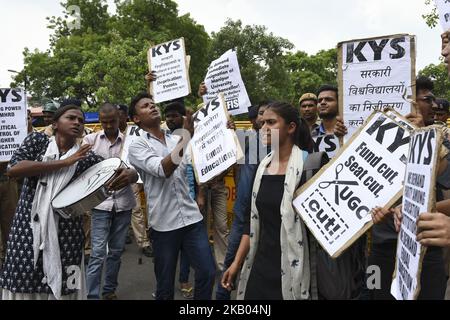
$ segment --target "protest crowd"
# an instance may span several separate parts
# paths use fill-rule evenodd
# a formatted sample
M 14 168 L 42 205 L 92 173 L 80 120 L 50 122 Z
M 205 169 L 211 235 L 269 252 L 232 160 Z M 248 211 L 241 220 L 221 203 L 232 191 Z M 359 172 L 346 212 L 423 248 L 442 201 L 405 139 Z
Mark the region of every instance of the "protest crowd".
M 149 73 L 141 78 L 149 88 L 148 92 L 136 92 L 129 105 L 105 102 L 98 106 L 100 130 L 95 132 L 86 128 L 81 99 L 74 98 L 48 103 L 43 108 L 45 126 L 38 130 L 32 126 L 29 114 L 26 136 L 7 161 L 0 163 L 0 193 L 1 259 L 0 286 L 2 300 L 30 300 L 121 299 L 116 293 L 122 257 L 131 230 L 142 253 L 153 259 L 156 290 L 147 294 L 157 300 L 173 300 L 177 289 L 185 299 L 206 300 L 388 300 L 396 299 L 443 300 L 449 297 L 450 245 L 450 137 L 447 124 L 450 114 L 450 102 L 433 94 L 434 84 L 430 78 L 408 74 L 410 84 L 357 87 L 357 83 L 344 84 L 345 74 L 339 77 L 337 87 L 325 83 L 314 92 L 303 92 L 295 105 L 281 101 L 241 102 L 243 83 L 218 85 L 211 82 L 222 63 L 220 59 L 212 63 L 204 82 L 198 85 L 198 96 L 206 102 L 198 107 L 186 106 L 181 83 L 169 84 L 180 79 L 163 79 L 163 67 L 171 63 L 159 58 L 159 47 L 153 47 Z M 102 201 L 85 207 L 73 206 L 76 210 L 56 208 L 55 201 L 66 188 L 74 187 L 71 197 L 82 201 L 100 178 L 109 168 L 105 161 L 121 158 L 110 177 L 101 183 L 107 191 Z M 385 163 L 371 141 L 357 142 L 365 133 L 380 142 L 391 129 L 398 130 L 388 150 L 394 153 L 400 148 L 411 150 L 423 144 L 418 159 L 407 155 Z M 393 111 L 401 102 L 369 103 L 365 97 L 376 92 L 380 98 L 396 92 L 400 98 L 408 90 L 412 91 L 400 104 L 412 106 L 403 116 Z M 234 174 L 237 191 L 232 223 L 228 225 L 225 175 Z M 425 187 L 431 184 L 421 195 L 425 209 L 411 218 L 409 197 L 417 197 L 406 185 L 415 184 Z M 387 68 L 356 72 L 363 79 L 387 78 L 396 71 L 393 59 Z M 239 130 L 229 114 L 244 107 L 253 128 Z M 442 33 L 442 53 L 450 75 L 450 31 Z M 426 156 L 431 170 L 425 174 L 410 164 Z M 348 101 L 351 111 L 371 110 L 367 116 L 347 117 L 342 104 Z M 387 36 L 394 50 L 410 39 Z M 368 52 L 343 43 L 355 59 Z M 165 43 L 164 48 L 185 49 L 181 40 Z M 355 212 L 356 228 L 344 215 Z M 381 180 L 365 178 L 377 170 Z M 357 196 L 356 187 L 366 191 L 367 197 Z M 359 104 L 351 99 L 358 95 L 365 96 Z M 213 224 L 208 228 L 207 212 L 211 213 Z M 414 237 L 408 235 L 404 228 L 414 231 Z M 83 179 L 94 168 L 101 169 Z M 189 62 L 182 73 L 189 74 Z M 419 265 L 413 270 L 411 265 L 417 260 Z M 352 63 L 347 56 L 341 63 Z M 345 205 L 348 212 L 338 211 Z

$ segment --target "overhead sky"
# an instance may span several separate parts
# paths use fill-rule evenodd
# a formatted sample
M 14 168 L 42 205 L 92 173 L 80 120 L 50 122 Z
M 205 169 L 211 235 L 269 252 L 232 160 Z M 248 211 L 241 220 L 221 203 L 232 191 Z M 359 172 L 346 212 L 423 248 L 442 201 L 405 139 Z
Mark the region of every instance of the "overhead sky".
M 305 51 L 311 55 L 322 49 L 328 49 L 336 46 L 337 42 L 353 39 L 401 33 L 417 34 L 417 65 L 418 71 L 430 63 L 438 63 L 440 54 L 440 25 L 431 30 L 425 23 L 421 15 L 432 10 L 424 4 L 425 0 L 265 0 L 175 0 L 179 5 L 180 14 L 190 13 L 192 18 L 204 26 L 208 32 L 219 31 L 227 18 L 240 19 L 246 24 L 264 25 L 274 34 L 288 39 L 295 45 L 295 49 Z M 44 50 L 48 49 L 51 30 L 47 29 L 47 16 L 61 15 L 60 0 L 0 0 L 0 27 L 2 38 L 0 50 L 0 87 L 9 87 L 12 74 L 6 70 L 10 69 L 20 71 L 23 66 L 22 52 L 24 48 Z

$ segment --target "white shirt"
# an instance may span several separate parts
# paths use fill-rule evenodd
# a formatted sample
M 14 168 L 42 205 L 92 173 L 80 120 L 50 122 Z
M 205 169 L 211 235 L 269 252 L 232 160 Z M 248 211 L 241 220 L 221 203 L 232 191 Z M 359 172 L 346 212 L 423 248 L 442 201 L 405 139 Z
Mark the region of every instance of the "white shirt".
M 165 143 L 150 133 L 145 132 L 141 136 L 136 139 L 131 145 L 129 149 L 129 158 L 130 162 L 135 168 L 140 175 L 144 183 L 144 188 L 147 199 L 147 203 L 149 222 L 150 226 L 155 230 L 161 232 L 173 231 L 196 223 L 204 219 L 196 203 L 189 195 L 189 188 L 186 175 L 186 156 L 170 177 L 166 178 L 161 162 L 176 146 L 181 137 L 164 132 L 165 136 Z
M 121 153 L 124 140 L 124 135 L 119 131 L 118 137 L 114 143 L 111 143 L 106 136 L 103 130 L 98 132 L 90 134 L 84 137 L 83 143 L 86 143 L 92 145 L 92 151 L 106 159 L 113 158 L 120 158 Z M 115 207 L 116 212 L 120 212 L 132 210 L 136 205 L 136 201 L 130 184 L 124 188 L 113 193 L 113 195 L 100 204 L 94 209 L 105 211 L 112 211 Z

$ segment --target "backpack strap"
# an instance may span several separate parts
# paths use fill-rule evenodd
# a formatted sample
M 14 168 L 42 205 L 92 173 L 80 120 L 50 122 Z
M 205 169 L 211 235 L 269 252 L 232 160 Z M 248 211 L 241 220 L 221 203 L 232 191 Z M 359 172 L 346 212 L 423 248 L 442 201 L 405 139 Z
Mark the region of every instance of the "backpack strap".
M 318 245 L 317 241 L 312 234 L 308 232 L 309 236 L 310 262 L 310 274 L 311 288 L 310 286 L 312 300 L 318 300 L 318 294 L 317 271 L 317 251 Z M 313 177 L 315 171 L 319 170 L 321 167 L 322 159 L 325 153 L 323 152 L 318 152 L 314 153 L 308 154 L 304 162 L 303 170 L 306 176 L 306 182 Z

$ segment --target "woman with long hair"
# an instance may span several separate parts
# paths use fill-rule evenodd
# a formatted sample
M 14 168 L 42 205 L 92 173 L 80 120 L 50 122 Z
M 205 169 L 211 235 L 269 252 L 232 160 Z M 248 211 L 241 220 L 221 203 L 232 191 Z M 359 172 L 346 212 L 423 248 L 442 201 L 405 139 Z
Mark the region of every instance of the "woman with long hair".
M 306 182 L 306 176 L 303 170 L 303 166 L 308 156 L 313 150 L 313 143 L 308 126 L 305 121 L 301 118 L 297 109 L 286 103 L 276 102 L 269 105 L 263 116 L 262 138 L 264 144 L 271 146 L 272 151 L 260 164 L 254 181 L 250 211 L 250 218 L 249 229 L 243 237 L 235 260 L 230 268 L 224 274 L 221 285 L 230 290 L 235 277 L 243 262 L 237 298 L 249 300 L 286 300 L 309 299 L 310 277 L 308 239 L 306 227 L 292 205 L 295 191 Z M 328 160 L 325 154 L 322 165 Z

